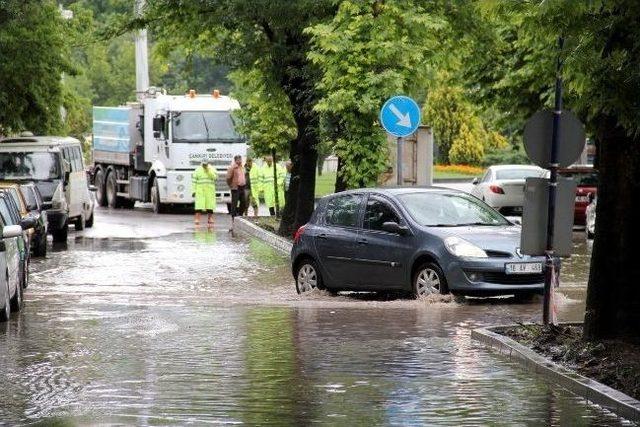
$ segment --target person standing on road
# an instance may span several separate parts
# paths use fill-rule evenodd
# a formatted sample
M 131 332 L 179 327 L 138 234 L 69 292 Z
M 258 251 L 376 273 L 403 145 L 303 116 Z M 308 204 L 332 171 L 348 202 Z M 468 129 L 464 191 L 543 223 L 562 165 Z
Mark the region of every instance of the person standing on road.
M 252 158 L 248 157 L 245 163 L 246 199 L 245 210 L 242 215 L 248 215 L 249 206 L 253 207 L 254 216 L 258 216 L 258 204 L 259 188 L 258 167 L 253 165 L 253 161 Z
M 215 188 L 216 172 L 207 162 L 203 162 L 192 174 L 192 196 L 195 200 L 195 224 L 197 228 L 200 224 L 201 214 L 206 212 L 208 216 L 208 226 L 211 228 L 214 224 L 213 214 L 216 208 Z
M 261 188 L 264 194 L 265 205 L 269 210 L 270 215 L 275 215 L 275 192 L 274 185 L 273 164 L 273 160 L 271 156 L 266 156 L 264 160 L 265 161 L 264 165 L 260 169 L 260 178 Z
M 239 215 L 242 216 L 246 209 L 245 207 L 246 201 L 246 195 L 245 191 L 246 187 L 245 170 L 242 164 L 242 155 L 236 155 L 233 162 L 227 171 L 226 177 L 226 181 L 231 190 L 232 201 L 231 202 L 231 210 L 232 224 L 235 217 Z

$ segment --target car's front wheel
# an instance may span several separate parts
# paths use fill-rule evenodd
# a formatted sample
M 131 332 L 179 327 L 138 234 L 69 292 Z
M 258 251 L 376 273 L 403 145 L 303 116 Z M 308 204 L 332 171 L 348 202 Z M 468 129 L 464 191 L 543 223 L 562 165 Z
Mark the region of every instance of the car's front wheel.
M 0 293 L 0 304 L 3 304 L 0 307 L 0 322 L 9 321 L 11 311 L 9 281 L 8 273 L 7 272 L 5 281 L 4 286 L 0 285 L 2 287 L 2 291 Z
M 316 262 L 311 259 L 307 258 L 299 264 L 295 275 L 296 279 L 296 290 L 298 294 L 310 292 L 316 289 L 323 289 L 323 284 L 322 277 L 317 266 Z
M 420 298 L 435 294 L 448 294 L 448 289 L 445 277 L 443 272 L 438 265 L 432 262 L 427 262 L 420 265 L 414 274 L 413 279 L 413 294 L 416 298 Z

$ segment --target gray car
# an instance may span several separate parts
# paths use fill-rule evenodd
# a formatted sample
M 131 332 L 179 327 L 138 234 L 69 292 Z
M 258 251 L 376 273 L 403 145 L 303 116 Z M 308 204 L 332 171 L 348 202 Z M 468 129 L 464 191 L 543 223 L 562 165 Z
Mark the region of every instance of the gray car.
M 524 255 L 519 250 L 521 228 L 484 203 L 467 193 L 436 187 L 423 188 L 373 189 L 356 190 L 339 193 L 325 197 L 320 200 L 309 222 L 295 233 L 291 256 L 293 273 L 298 294 L 313 289 L 369 291 L 401 290 L 410 292 L 417 297 L 435 293 L 449 293 L 478 296 L 512 295 L 529 296 L 543 291 L 543 258 Z

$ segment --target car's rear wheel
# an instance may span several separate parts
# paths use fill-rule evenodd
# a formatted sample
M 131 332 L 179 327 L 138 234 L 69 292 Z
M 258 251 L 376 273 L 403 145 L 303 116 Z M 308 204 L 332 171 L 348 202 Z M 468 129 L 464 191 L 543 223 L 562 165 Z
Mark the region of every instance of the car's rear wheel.
M 61 229 L 52 231 L 53 241 L 58 243 L 61 242 L 65 242 L 67 241 L 68 233 L 68 225 L 66 222 L 63 227 Z
M 298 294 L 310 292 L 316 289 L 323 289 L 323 284 L 322 277 L 315 261 L 309 258 L 305 258 L 298 266 L 295 274 L 296 280 L 296 290 Z
M 22 309 L 23 305 L 23 283 L 21 283 L 16 287 L 16 291 L 13 298 L 11 298 L 10 303 L 10 310 L 13 312 L 18 312 Z
M 86 223 L 83 212 L 74 222 L 74 226 L 76 231 L 80 231 L 85 229 Z
M 6 273 L 6 277 L 2 292 L 0 292 L 0 304 L 3 304 L 0 308 L 0 322 L 8 321 L 10 317 L 11 307 L 10 299 L 9 280 L 8 273 Z
M 413 277 L 413 293 L 414 297 L 419 298 L 434 294 L 446 294 L 449 292 L 445 277 L 443 272 L 438 265 L 432 262 L 427 262 L 420 265 L 416 270 Z
M 47 252 L 47 239 L 46 234 L 42 233 L 44 234 L 40 235 L 33 252 L 34 256 L 39 257 L 45 257 Z
M 90 217 L 86 220 L 85 225 L 86 228 L 90 228 L 93 227 L 94 223 L 94 213 L 92 210 Z

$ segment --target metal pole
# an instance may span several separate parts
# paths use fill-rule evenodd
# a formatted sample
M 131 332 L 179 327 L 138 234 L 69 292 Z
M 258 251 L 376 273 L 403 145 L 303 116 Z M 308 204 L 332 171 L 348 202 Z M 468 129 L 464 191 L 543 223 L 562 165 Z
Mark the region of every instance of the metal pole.
M 397 185 L 402 187 L 403 183 L 403 141 L 402 137 L 398 137 L 397 140 Z
M 136 88 L 137 98 L 140 100 L 145 92 L 149 87 L 148 55 L 147 34 L 146 28 L 135 32 L 135 49 L 136 71 Z M 135 9 L 134 7 L 136 17 L 141 17 L 144 9 L 146 0 L 136 0 Z
M 277 170 L 276 161 L 276 150 L 272 148 L 273 171 L 274 185 L 275 207 L 276 217 L 280 217 L 280 208 L 278 190 Z
M 543 321 L 544 325 L 550 324 L 551 310 L 551 295 L 553 283 L 552 283 L 554 263 L 554 252 L 553 245 L 555 229 L 554 224 L 556 205 L 558 174 L 558 148 L 560 137 L 560 124 L 563 105 L 562 98 L 562 61 L 560 56 L 562 51 L 564 41 L 562 37 L 559 40 L 559 51 L 557 62 L 555 92 L 555 106 L 553 114 L 553 120 L 550 163 L 549 166 L 550 173 L 548 203 L 548 214 L 546 252 L 544 293 L 543 304 Z

